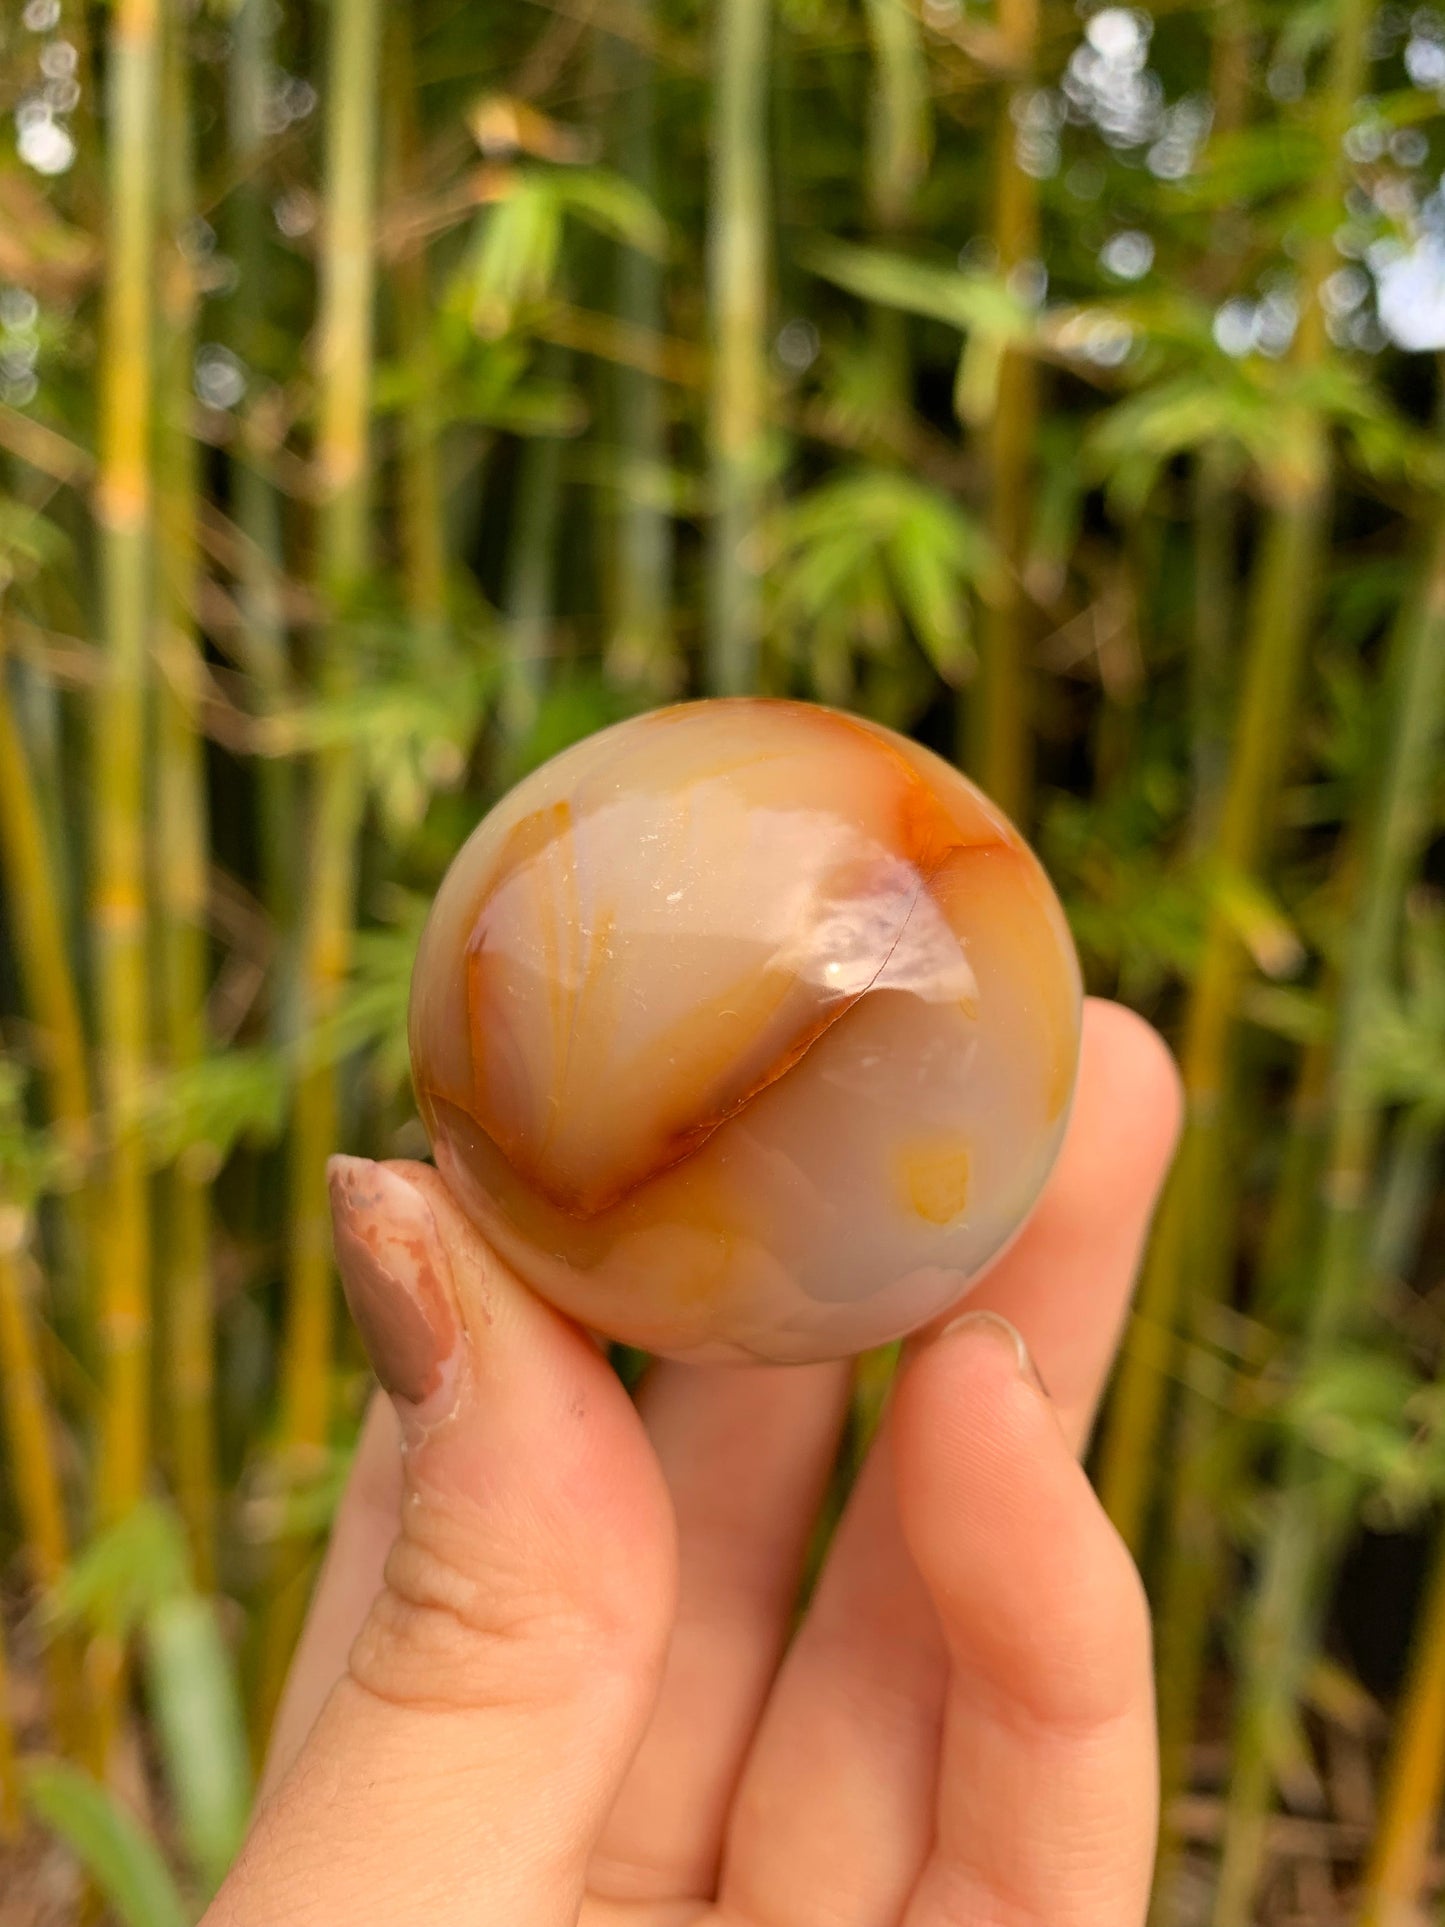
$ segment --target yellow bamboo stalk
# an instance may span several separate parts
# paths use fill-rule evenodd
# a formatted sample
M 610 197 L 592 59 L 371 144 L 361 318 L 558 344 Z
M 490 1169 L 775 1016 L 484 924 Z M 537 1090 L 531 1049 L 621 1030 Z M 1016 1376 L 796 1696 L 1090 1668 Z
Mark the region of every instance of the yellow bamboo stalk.
M 334 0 L 331 11 L 325 221 L 322 251 L 317 363 L 318 586 L 332 625 L 318 639 L 319 679 L 324 693 L 337 694 L 349 681 L 350 665 L 334 625 L 365 574 L 368 556 L 369 414 L 373 356 L 374 234 L 382 0 Z M 297 1084 L 288 1152 L 289 1242 L 286 1267 L 287 1306 L 278 1448 L 283 1476 L 303 1473 L 317 1462 L 327 1440 L 330 1415 L 333 1286 L 325 1165 L 339 1138 L 336 1078 L 323 1028 L 336 1009 L 349 971 L 354 908 L 356 847 L 363 797 L 360 766 L 349 745 L 320 751 L 313 766 L 307 885 L 298 986 Z M 264 1630 L 257 1718 L 263 1728 L 274 1709 L 304 1607 L 304 1556 L 281 1560 Z
M 966 705 L 967 761 L 980 783 L 1013 818 L 1022 821 L 1027 811 L 1030 780 L 1031 716 L 1028 607 L 1024 584 L 1032 517 L 1031 481 L 1039 404 L 1038 368 L 1032 355 L 1010 348 L 1002 356 L 994 405 L 984 436 L 988 525 L 1004 565 L 996 594 L 984 608 L 980 622 L 978 671 Z M 1034 86 L 1040 25 L 1041 0 L 998 0 L 995 20 L 1000 58 L 1006 74 L 999 102 L 995 135 L 992 232 L 999 273 L 1007 279 L 1028 272 L 1040 254 L 1038 183 L 1019 164 L 1014 108 Z
M 105 669 L 95 708 L 95 870 L 92 922 L 95 943 L 100 1075 L 108 1138 L 106 1259 L 99 1282 L 105 1373 L 97 1482 L 99 1515 L 108 1524 L 123 1516 L 144 1492 L 147 1454 L 151 1235 L 145 1159 L 138 1118 L 147 1054 L 147 975 L 144 834 L 145 713 L 152 616 L 153 291 L 160 49 L 157 0 L 117 0 L 111 11 L 108 48 L 107 251 L 95 504 L 100 540 Z
M 197 507 L 199 480 L 196 444 L 189 432 L 197 302 L 196 279 L 181 242 L 186 224 L 195 214 L 186 10 L 173 8 L 167 22 L 164 82 L 165 151 L 164 212 L 169 238 L 160 285 L 165 339 L 164 404 L 160 419 L 157 539 L 164 637 L 164 671 L 157 685 L 157 769 L 155 875 L 164 979 L 163 1041 L 168 1068 L 180 1073 L 203 1061 L 206 1045 L 208 813 L 203 740 L 195 724 L 195 688 L 201 665 L 193 614 L 198 586 Z M 214 1584 L 216 1522 L 210 1176 L 207 1146 L 187 1146 L 165 1178 L 164 1296 L 171 1475 L 189 1536 L 197 1582 L 206 1589 Z
M 26 1215 L 18 1206 L 0 1204 L 0 1395 L 9 1459 L 9 1477 L 15 1494 L 31 1576 L 43 1594 L 54 1589 L 69 1560 L 69 1542 L 52 1418 L 45 1384 L 33 1310 L 39 1276 L 26 1248 L 30 1231 Z M 46 1667 L 56 1734 L 63 1748 L 86 1757 L 86 1739 L 78 1658 L 73 1640 L 62 1633 L 51 1640 L 46 1649 Z
M 52 1119 L 80 1174 L 90 1147 L 91 1107 L 85 1040 L 76 986 L 67 946 L 53 854 L 49 847 L 29 763 L 4 670 L 5 648 L 4 619 L 0 616 L 0 858 L 9 886 L 7 897 L 26 1002 L 36 1030 Z

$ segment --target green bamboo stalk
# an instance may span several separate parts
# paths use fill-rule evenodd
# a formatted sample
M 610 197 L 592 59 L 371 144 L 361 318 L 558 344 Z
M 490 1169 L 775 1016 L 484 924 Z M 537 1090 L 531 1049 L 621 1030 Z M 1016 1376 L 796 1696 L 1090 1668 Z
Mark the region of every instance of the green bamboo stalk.
M 353 602 L 367 569 L 369 540 L 369 414 L 373 364 L 374 240 L 381 58 L 381 0 L 332 0 L 329 45 L 329 101 L 317 367 L 318 586 L 329 625 L 317 639 L 318 680 L 324 694 L 343 693 L 353 673 L 336 620 Z M 286 1476 L 316 1464 L 327 1440 L 331 1406 L 332 1266 L 325 1166 L 339 1136 L 337 1077 L 323 1029 L 339 1005 L 350 965 L 363 786 L 359 760 L 343 743 L 318 752 L 312 771 L 312 804 L 298 989 L 297 1081 L 288 1151 L 287 1300 L 277 1457 Z M 258 1717 L 263 1729 L 275 1708 L 304 1607 L 304 1552 L 298 1560 L 282 1560 L 264 1627 Z
M 0 1399 L 9 1454 L 9 1479 L 14 1492 L 31 1576 L 42 1595 L 55 1589 L 69 1561 L 69 1538 L 56 1445 L 56 1432 L 44 1377 L 34 1311 L 39 1275 L 27 1251 L 30 1228 L 25 1213 L 14 1205 L 0 1204 Z M 80 1758 L 90 1758 L 78 1653 L 73 1638 L 62 1632 L 48 1641 L 45 1656 L 52 1717 L 60 1745 Z
M 1175 1174 L 1140 1290 L 1136 1320 L 1126 1343 L 1101 1461 L 1101 1492 L 1110 1515 L 1131 1549 L 1140 1548 L 1160 1457 L 1157 1449 L 1173 1365 L 1180 1306 L 1186 1287 L 1201 1319 L 1214 1301 L 1230 1234 L 1220 1221 L 1214 1187 L 1221 1167 L 1220 1123 L 1236 1009 L 1248 962 L 1221 892 L 1215 891 L 1185 1023 L 1180 1057 L 1188 1108 Z M 1272 499 L 1250 588 L 1241 691 L 1212 861 L 1224 880 L 1252 876 L 1266 859 L 1273 835 L 1281 768 L 1280 745 L 1288 739 L 1325 553 L 1331 492 L 1328 448 L 1322 422 L 1307 410 L 1296 418 L 1297 441 L 1290 466 L 1268 478 Z M 1343 0 L 1319 117 L 1325 151 L 1336 158 L 1363 81 L 1372 0 Z M 1322 231 L 1305 260 L 1301 318 L 1292 353 L 1297 367 L 1319 366 L 1328 352 L 1319 290 L 1334 266 L 1328 217 L 1340 189 L 1337 158 L 1317 186 L 1312 226 Z
M 1259 1257 L 1257 1309 L 1265 1314 L 1303 1303 L 1312 1283 L 1308 1275 L 1310 1238 L 1321 1167 L 1328 1135 L 1334 1044 L 1333 1025 L 1307 1044 L 1301 1054 L 1288 1131 Z M 1328 973 L 1322 1001 L 1333 1008 L 1337 986 Z
M 95 880 L 91 915 L 95 945 L 100 1078 L 108 1138 L 106 1261 L 99 1278 L 105 1375 L 98 1460 L 98 1508 L 103 1524 L 120 1520 L 144 1494 L 147 1468 L 151 1234 L 146 1163 L 139 1116 L 148 1052 L 144 818 L 145 716 L 153 617 L 152 530 L 153 329 L 160 44 L 157 0 L 115 0 L 109 26 L 106 154 L 109 228 L 101 366 L 95 513 L 99 528 L 106 675 L 95 708 Z
M 1227 1282 L 1218 1271 L 1204 1280 L 1190 1322 L 1191 1354 L 1171 1457 L 1176 1469 L 1168 1494 L 1156 1632 L 1161 1806 L 1156 1892 L 1167 1892 L 1179 1844 L 1171 1827 L 1176 1798 L 1186 1788 L 1189 1751 L 1206 1670 L 1209 1636 L 1228 1576 L 1222 1520 L 1229 1498 L 1247 1475 L 1252 1444 L 1248 1425 L 1242 1424 L 1235 1368 L 1218 1355 L 1210 1322 Z M 1302 1053 L 1283 1161 L 1258 1262 L 1257 1305 L 1283 1305 L 1299 1285 L 1300 1249 L 1307 1249 L 1325 1128 L 1332 1039 L 1328 1034 Z M 1221 1156 L 1208 1174 L 1190 1173 L 1198 1195 L 1215 1197 L 1218 1222 L 1233 1224 L 1236 1212 L 1230 1159 Z M 1222 1266 L 1227 1248 L 1222 1238 L 1209 1246 L 1216 1266 Z M 1211 1140 L 1223 1147 L 1222 1131 Z
M 1330 1141 L 1321 1187 L 1321 1256 L 1303 1339 L 1301 1369 L 1308 1378 L 1360 1311 L 1367 1284 L 1367 1211 L 1382 1115 L 1370 1057 L 1370 1021 L 1392 978 L 1403 903 L 1429 829 L 1437 739 L 1445 714 L 1445 520 L 1440 518 L 1421 597 L 1398 627 L 1387 686 L 1390 724 L 1342 977 Z M 1243 1643 L 1235 1753 L 1216 1912 L 1217 1927 L 1233 1927 L 1247 1919 L 1260 1872 L 1275 1762 L 1316 1647 L 1318 1611 L 1328 1557 L 1346 1521 L 1352 1491 L 1348 1478 L 1322 1463 L 1297 1439 L 1286 1450 L 1277 1506 Z M 1391 1879 L 1407 1878 L 1404 1810 L 1391 1849 Z M 1412 1779 L 1401 1796 L 1408 1809 Z
M 755 684 L 761 624 L 759 581 L 747 546 L 760 521 L 767 470 L 766 372 L 768 307 L 768 55 L 771 20 L 771 0 L 729 0 L 717 9 L 715 124 L 709 219 L 709 290 L 714 340 L 710 401 L 712 515 L 708 560 L 707 681 L 714 694 L 743 694 Z
M 200 481 L 196 445 L 189 431 L 197 310 L 197 282 L 184 248 L 185 228 L 195 215 L 189 49 L 184 9 L 168 13 L 164 69 L 165 169 L 162 184 L 163 215 L 170 237 L 160 284 L 165 346 L 158 452 L 157 539 L 165 672 L 158 680 L 155 879 L 164 991 L 163 1048 L 173 1074 L 195 1068 L 206 1054 L 208 822 L 204 745 L 195 721 L 195 686 L 201 667 L 194 617 L 198 586 L 197 509 Z M 165 1178 L 163 1279 L 172 1479 L 190 1540 L 196 1580 L 206 1590 L 216 1581 L 216 1492 L 210 1178 L 206 1146 L 189 1146 Z
M 407 398 L 400 414 L 399 489 L 402 578 L 414 648 L 424 659 L 437 660 L 449 626 L 448 567 L 440 458 L 443 421 L 441 401 L 442 382 L 435 342 L 435 315 L 424 243 L 402 248 L 389 273 L 398 342 L 410 371 Z M 387 21 L 390 186 L 397 201 L 424 191 L 413 46 L 415 19 L 409 11 L 394 10 Z
M 1387 1287 L 1407 1277 L 1416 1258 L 1434 1195 L 1444 1122 L 1428 1105 L 1417 1105 L 1399 1122 L 1385 1160 L 1370 1247 L 1369 1271 Z
M 996 592 L 984 608 L 980 620 L 978 669 L 965 710 L 967 762 L 980 784 L 1018 822 L 1026 818 L 1030 785 L 1032 699 L 1030 690 L 1028 601 L 1024 585 L 1032 523 L 1032 476 L 1039 405 L 1038 367 L 1032 356 L 1011 347 L 1002 355 L 993 409 L 984 432 L 987 522 L 1003 566 Z M 1007 279 L 1024 272 L 1040 258 L 1039 186 L 1019 163 L 1014 109 L 1034 89 L 1041 21 L 1042 0 L 996 0 L 995 27 L 1004 72 L 995 126 L 992 231 L 998 272 Z
M 274 63 L 273 0 L 240 0 L 232 15 L 233 49 L 227 65 L 228 98 L 227 131 L 238 180 L 229 215 L 229 246 L 238 273 L 233 312 L 237 347 L 243 361 L 253 365 L 269 283 L 266 236 L 269 213 L 261 175 L 268 139 L 264 118 L 266 95 Z M 245 659 L 263 714 L 286 707 L 291 695 L 289 640 L 283 593 L 285 558 L 281 499 L 264 471 L 268 429 L 253 392 L 242 405 L 238 455 L 232 465 L 233 516 L 243 536 L 237 587 Z M 260 760 L 257 773 L 263 901 L 282 939 L 293 935 L 299 903 L 300 800 L 297 768 L 290 760 L 273 757 Z M 278 1030 L 287 1022 L 284 998 L 277 998 Z
M 1192 826 L 1195 849 L 1206 851 L 1213 837 L 1227 770 L 1227 694 L 1231 651 L 1237 631 L 1235 563 L 1239 502 L 1226 453 L 1216 443 L 1201 452 L 1196 471 L 1194 513 L 1195 557 L 1192 640 L 1189 656 L 1190 749 L 1193 783 Z
M 622 497 L 614 517 L 613 619 L 606 645 L 606 666 L 619 680 L 657 694 L 671 693 L 677 679 L 670 606 L 674 545 L 671 519 L 651 493 L 668 460 L 667 398 L 662 384 L 653 374 L 618 363 L 610 370 L 612 404 L 621 466 Z M 607 50 L 618 97 L 617 154 L 620 170 L 655 203 L 660 188 L 655 63 L 632 42 L 612 39 Z M 629 326 L 659 338 L 666 332 L 664 267 L 645 250 L 623 246 L 615 250 L 617 315 Z
M 927 62 L 920 21 L 904 0 L 866 0 L 865 8 L 875 76 L 870 87 L 865 179 L 870 224 L 884 244 L 904 232 L 912 219 L 917 191 L 925 174 L 932 144 Z M 908 321 L 901 310 L 876 303 L 869 312 L 869 326 L 888 413 L 900 419 L 912 403 Z
M 502 599 L 508 628 L 508 675 L 501 702 L 501 724 L 510 744 L 519 744 L 534 726 L 548 679 L 554 637 L 557 542 L 562 498 L 561 437 L 546 434 L 530 437 L 521 451 L 508 570 Z M 549 379 L 563 379 L 567 363 L 561 351 L 549 350 L 544 359 Z
M 1218 1275 L 1224 1240 L 1216 1211 L 1223 1152 L 1220 1130 L 1231 1033 L 1248 962 L 1234 926 L 1218 899 L 1211 909 L 1185 1024 L 1180 1060 L 1189 1108 L 1174 1172 L 1141 1284 L 1135 1320 L 1127 1339 L 1100 1465 L 1100 1489 L 1108 1512 L 1132 1550 L 1140 1551 L 1158 1470 L 1157 1444 L 1177 1353 L 1177 1313 L 1188 1282 L 1191 1301 L 1203 1315 L 1200 1279 Z M 1316 474 L 1302 478 L 1296 493 L 1276 505 L 1263 535 L 1247 631 L 1245 667 L 1228 782 L 1215 849 L 1215 860 L 1226 873 L 1249 876 L 1264 858 L 1279 779 L 1279 744 L 1286 740 L 1312 614 L 1309 586 L 1317 582 L 1322 562 L 1328 497 L 1322 439 Z

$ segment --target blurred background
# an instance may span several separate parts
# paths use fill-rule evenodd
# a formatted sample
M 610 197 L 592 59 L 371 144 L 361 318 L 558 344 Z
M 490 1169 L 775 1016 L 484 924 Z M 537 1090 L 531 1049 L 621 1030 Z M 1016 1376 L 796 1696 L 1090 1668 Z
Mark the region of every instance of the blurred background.
M 861 709 L 956 757 L 1034 837 L 1069 907 L 1090 986 L 1146 1011 L 1181 1054 L 1190 1119 L 1095 1456 L 1096 1477 L 1156 1602 L 1166 1801 L 1156 1912 L 1161 1927 L 1409 1927 L 1445 1921 L 1445 1208 L 1445 788 L 1439 727 L 1445 707 L 1445 10 L 1358 0 L 1163 0 L 1152 11 L 1080 0 L 123 0 L 7 0 L 0 32 L 0 1682 L 0 1924 L 186 1922 L 223 1872 L 370 1381 L 337 1304 L 321 1171 L 331 1148 L 420 1154 L 403 1044 L 408 965 L 431 890 L 486 804 L 528 767 L 596 726 L 675 695 L 764 689 Z M 853 1454 L 875 1411 L 888 1357 L 861 1366 Z

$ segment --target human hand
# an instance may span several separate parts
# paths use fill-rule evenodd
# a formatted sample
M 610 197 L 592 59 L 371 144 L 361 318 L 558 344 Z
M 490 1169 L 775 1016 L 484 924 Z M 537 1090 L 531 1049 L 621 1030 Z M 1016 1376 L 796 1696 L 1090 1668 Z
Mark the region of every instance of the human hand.
M 420 1921 L 498 1927 L 883 1927 L 1137 1927 L 1144 1921 L 1155 1832 L 1156 1779 L 1148 1618 L 1138 1578 L 1077 1463 L 1122 1325 L 1142 1242 L 1179 1125 L 1177 1077 L 1155 1034 L 1117 1005 L 1088 1004 L 1078 1093 L 1063 1153 L 1033 1220 L 951 1326 L 914 1344 L 805 1616 L 793 1633 L 796 1590 L 847 1406 L 849 1367 L 654 1367 L 633 1404 L 590 1338 L 530 1294 L 481 1242 L 428 1167 L 338 1160 L 333 1175 L 339 1258 L 350 1304 L 391 1400 L 373 1407 L 281 1710 L 252 1836 L 208 1917 L 209 1927 Z M 1037 1374 L 1002 1319 L 1027 1336 Z

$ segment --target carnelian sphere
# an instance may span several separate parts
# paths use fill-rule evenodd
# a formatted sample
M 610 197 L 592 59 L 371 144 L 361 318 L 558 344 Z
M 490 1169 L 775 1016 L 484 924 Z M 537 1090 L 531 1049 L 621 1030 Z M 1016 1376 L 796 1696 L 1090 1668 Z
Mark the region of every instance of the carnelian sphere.
M 1076 1069 L 1080 1014 L 1079 969 L 1062 911 L 1040 864 L 998 808 L 942 760 L 882 726 L 804 703 L 736 698 L 679 705 L 619 724 L 571 748 L 522 781 L 477 827 L 442 880 L 412 978 L 410 1037 L 417 1096 L 444 1180 L 489 1241 L 538 1293 L 605 1335 L 674 1356 L 800 1361 L 847 1354 L 900 1335 L 948 1307 L 1023 1225 L 1060 1146 Z

